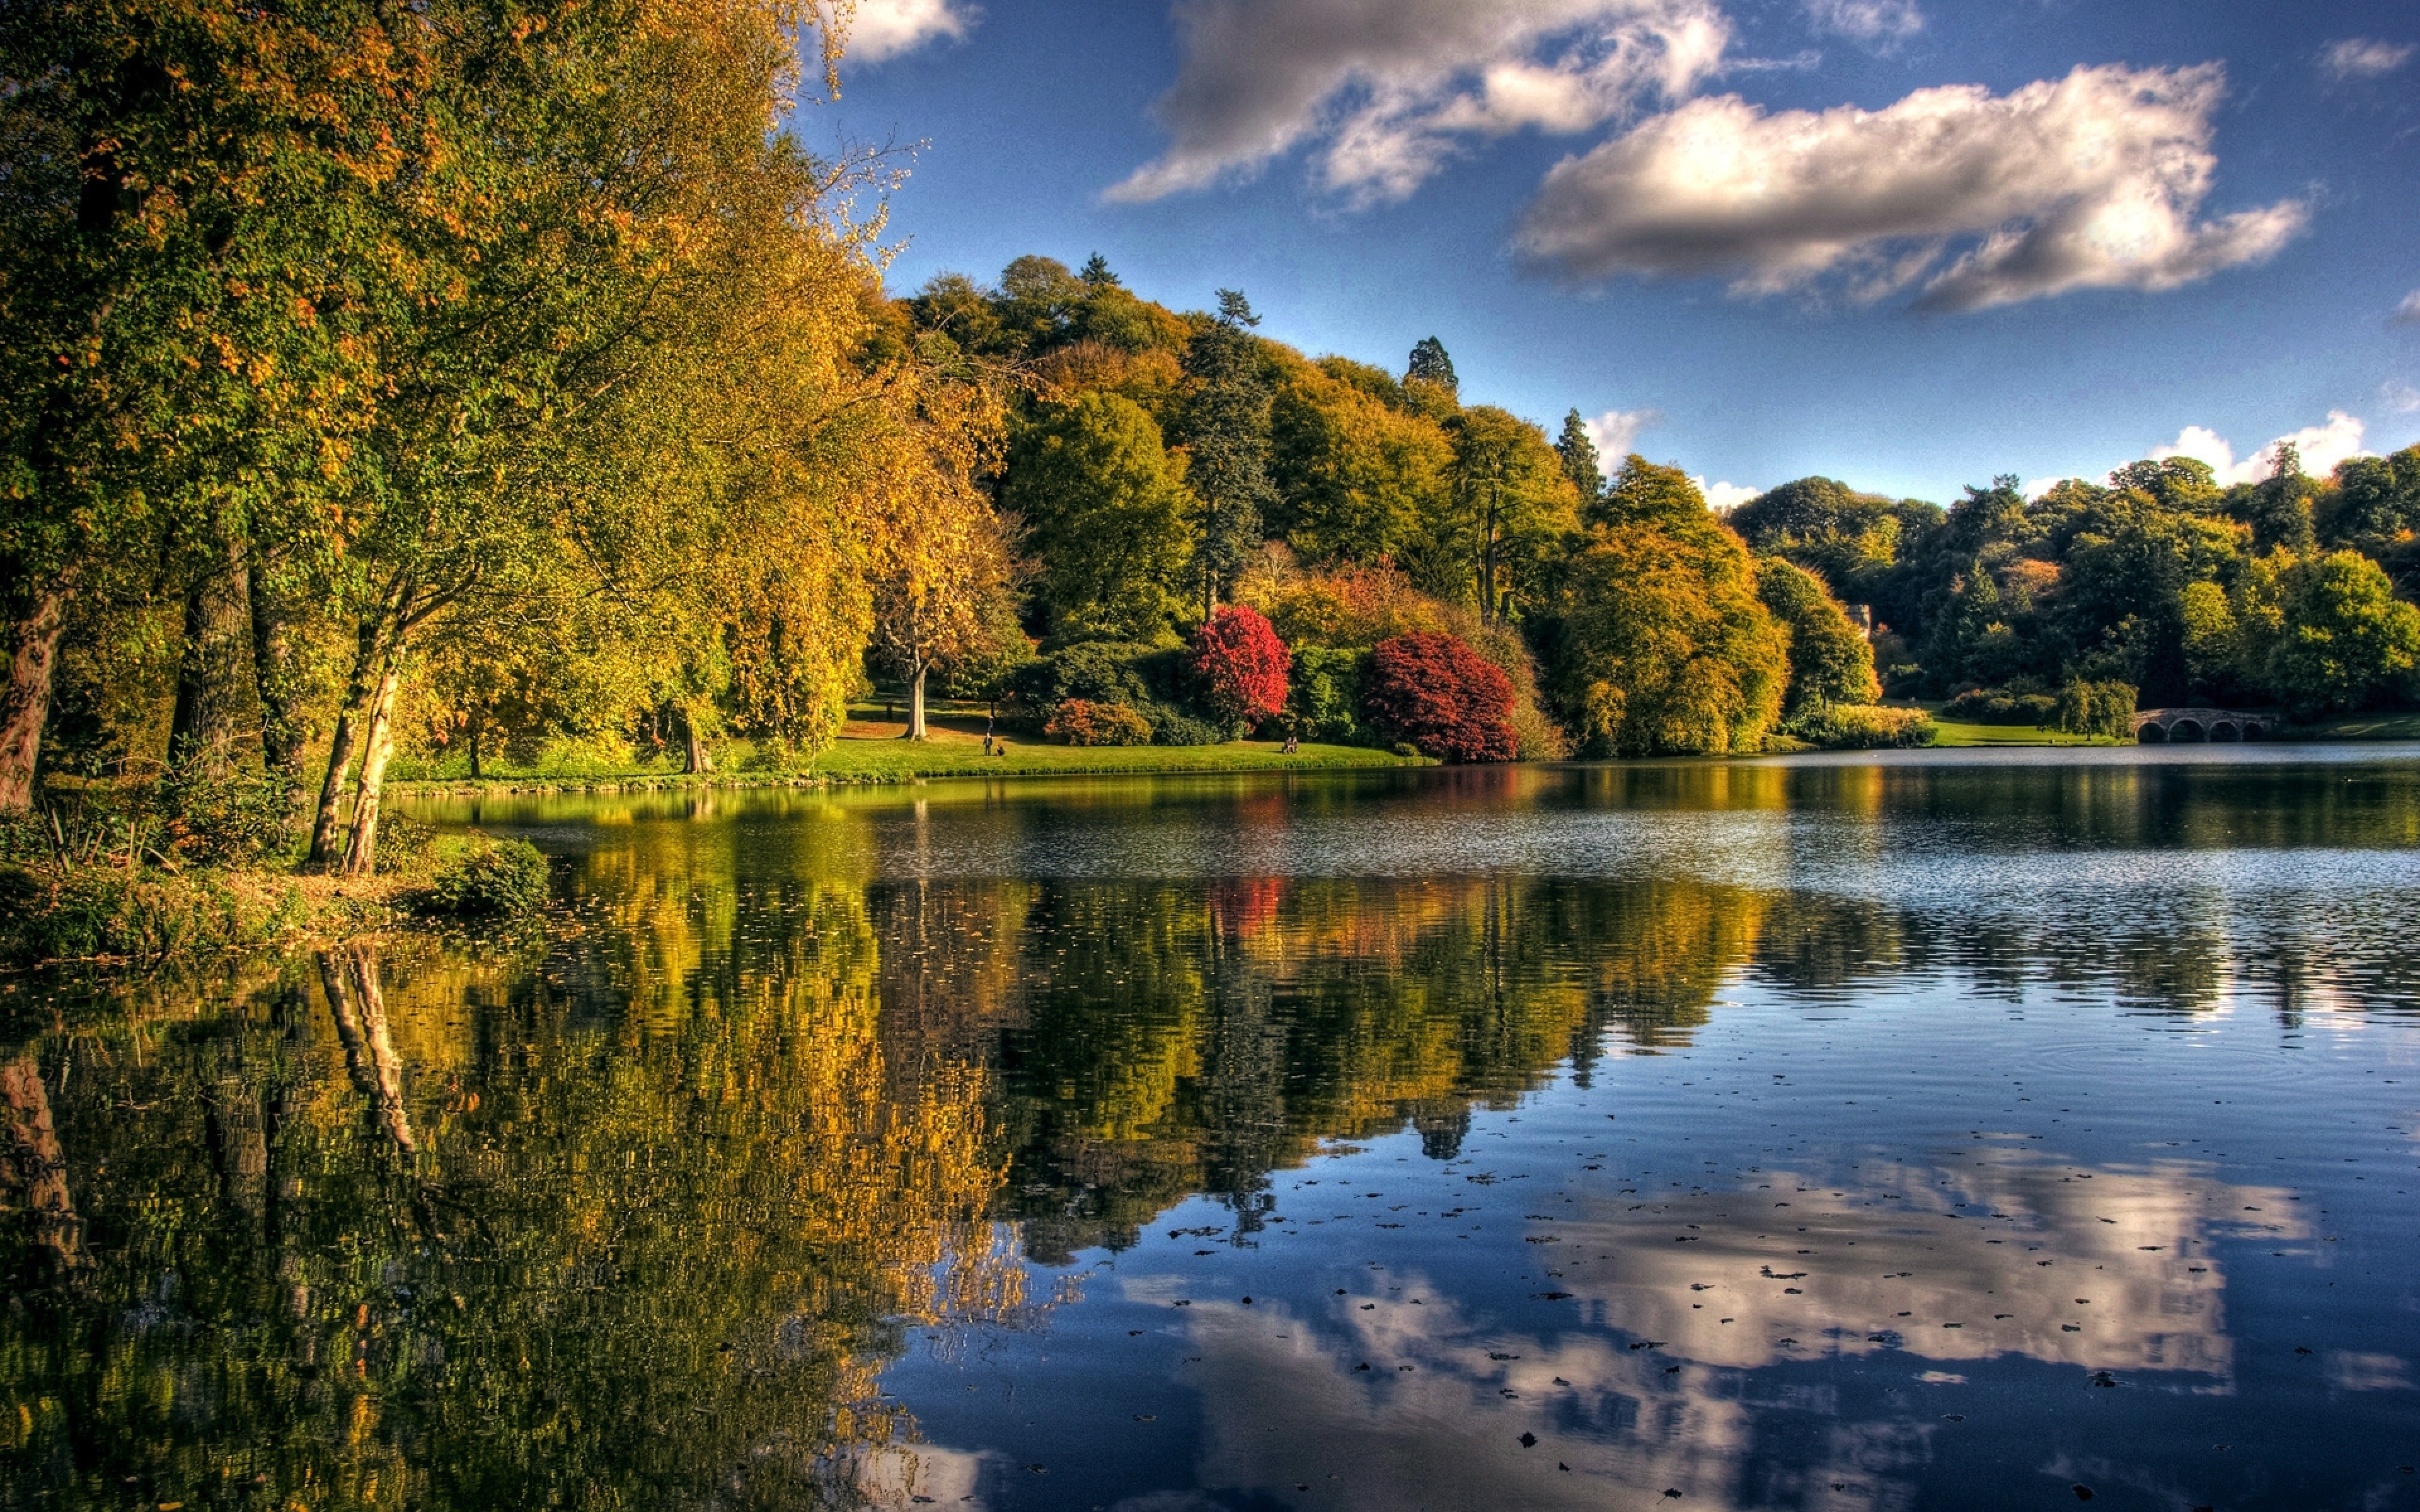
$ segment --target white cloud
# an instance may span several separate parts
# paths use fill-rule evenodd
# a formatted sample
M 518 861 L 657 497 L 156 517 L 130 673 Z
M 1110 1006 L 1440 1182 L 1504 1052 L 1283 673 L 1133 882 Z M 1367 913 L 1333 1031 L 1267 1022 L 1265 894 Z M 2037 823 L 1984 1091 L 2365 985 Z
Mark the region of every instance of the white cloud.
M 2211 220 L 2195 220 L 2216 167 L 2211 118 L 2225 90 L 2222 69 L 2209 65 L 2170 70 L 2086 68 L 1996 97 L 1981 86 L 1928 87 L 1877 113 L 1853 107 L 1770 114 L 1734 96 L 1696 100 L 1553 168 L 1527 213 L 1517 239 L 1528 260 L 1573 278 L 1729 272 L 1743 296 L 1789 291 L 1837 274 L 1862 303 L 1922 282 L 1921 304 L 1967 311 L 2089 287 L 2171 288 L 2271 255 L 2304 226 L 2308 208 L 2294 199 Z
M 1691 480 L 1699 488 L 1712 510 L 1724 513 L 1760 496 L 1764 490 L 1751 486 L 1737 486 L 1727 481 L 1709 484 L 1703 477 L 1696 477 Z
M 2400 381 L 2389 380 L 2381 385 L 2381 400 L 2393 413 L 2408 413 L 2420 412 L 2420 390 Z
M 1926 21 L 1914 0 L 1806 0 L 1806 8 L 1813 23 L 1820 29 L 1837 33 L 1869 47 L 1885 48 L 1923 30 Z
M 2394 317 L 2397 323 L 2420 323 L 2420 289 L 2415 289 L 2402 300 L 2397 306 Z
M 1583 423 L 1601 456 L 1611 466 L 1618 466 L 1621 459 L 1634 451 L 1637 436 L 1662 419 L 1660 411 L 1649 409 L 1633 411 L 1609 409 Z
M 2380 78 L 2403 67 L 2420 49 L 2412 44 L 2397 44 L 2371 39 L 2350 39 L 2331 43 L 2319 54 L 2318 65 L 2323 73 L 2339 82 Z
M 1474 137 L 1500 136 L 1527 128 L 1572 133 L 1626 115 L 1647 98 L 1682 99 L 1721 62 L 1730 28 L 1712 0 L 1177 0 L 1185 56 L 1177 80 L 1154 109 L 1173 138 L 1166 153 L 1109 191 L 1110 198 L 1143 202 L 1251 172 L 1297 146 L 1317 141 L 1315 177 L 1322 187 L 1357 204 L 1402 198 Z
M 2366 454 L 2363 444 L 2366 423 L 2341 410 L 2331 410 L 2324 422 L 2273 440 L 2239 463 L 2230 443 L 2207 426 L 2186 426 L 2172 444 L 2154 448 L 2149 455 L 2153 460 L 2180 455 L 2209 463 L 2222 486 L 2268 479 L 2274 470 L 2278 446 L 2289 442 L 2297 448 L 2304 471 L 2314 476 L 2325 476 L 2347 458 Z
M 979 10 L 965 0 L 857 0 L 846 32 L 846 55 L 859 63 L 876 63 L 906 54 L 939 39 L 962 39 L 979 16 Z M 830 10 L 819 3 L 814 8 L 819 21 L 830 25 Z

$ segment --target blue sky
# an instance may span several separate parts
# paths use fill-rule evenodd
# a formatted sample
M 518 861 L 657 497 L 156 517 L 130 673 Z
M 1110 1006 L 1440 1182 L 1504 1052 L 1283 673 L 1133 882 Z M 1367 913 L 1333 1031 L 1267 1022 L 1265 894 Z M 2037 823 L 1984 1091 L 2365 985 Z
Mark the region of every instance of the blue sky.
M 1097 250 L 1136 291 L 1180 308 L 1206 308 L 1221 285 L 1245 289 L 1276 339 L 1400 368 L 1414 341 L 1435 333 L 1452 352 L 1466 393 L 1553 425 L 1575 406 L 1646 455 L 1738 490 L 1820 471 L 1868 488 L 1948 501 L 1964 483 L 2089 475 L 2169 447 L 2262 473 L 2261 447 L 2293 434 L 2315 463 L 2420 441 L 2420 16 L 2412 5 L 1896 0 L 864 0 L 840 101 L 802 105 L 795 124 L 807 143 L 913 146 L 912 174 L 892 200 L 892 288 L 905 293 L 945 269 L 986 278 L 1025 252 L 1077 264 Z

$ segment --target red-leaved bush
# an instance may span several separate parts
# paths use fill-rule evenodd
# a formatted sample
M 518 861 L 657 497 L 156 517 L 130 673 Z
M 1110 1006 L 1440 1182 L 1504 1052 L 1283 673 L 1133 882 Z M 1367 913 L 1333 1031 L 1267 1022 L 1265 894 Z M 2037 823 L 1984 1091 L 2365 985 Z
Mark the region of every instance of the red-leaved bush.
M 1057 704 L 1045 727 L 1046 735 L 1059 738 L 1073 746 L 1138 746 L 1150 744 L 1152 728 L 1140 713 L 1124 702 L 1098 702 L 1070 698 Z
M 1194 635 L 1192 666 L 1202 686 L 1202 701 L 1209 710 L 1225 718 L 1256 723 L 1279 712 L 1286 702 L 1291 655 L 1266 618 L 1248 606 L 1222 606 Z
M 1509 719 L 1513 706 L 1512 687 L 1505 673 L 1453 636 L 1416 631 L 1383 640 L 1374 647 L 1364 688 L 1365 713 L 1373 725 L 1431 756 L 1456 762 L 1512 761 L 1517 754 L 1517 739 Z

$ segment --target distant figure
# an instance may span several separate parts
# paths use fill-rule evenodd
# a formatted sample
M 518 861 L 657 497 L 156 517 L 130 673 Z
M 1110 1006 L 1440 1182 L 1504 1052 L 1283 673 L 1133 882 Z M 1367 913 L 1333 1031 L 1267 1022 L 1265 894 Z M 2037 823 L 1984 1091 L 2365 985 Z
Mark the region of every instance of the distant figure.
M 1298 735 L 1293 732 L 1289 732 L 1282 749 L 1283 754 L 1291 756 L 1298 753 Z
M 997 749 L 993 753 L 1003 758 L 1007 755 L 1008 743 L 1002 738 L 997 742 Z
M 994 727 L 995 717 L 987 714 L 985 730 L 984 735 L 984 749 L 986 756 L 992 755 L 995 738 Z

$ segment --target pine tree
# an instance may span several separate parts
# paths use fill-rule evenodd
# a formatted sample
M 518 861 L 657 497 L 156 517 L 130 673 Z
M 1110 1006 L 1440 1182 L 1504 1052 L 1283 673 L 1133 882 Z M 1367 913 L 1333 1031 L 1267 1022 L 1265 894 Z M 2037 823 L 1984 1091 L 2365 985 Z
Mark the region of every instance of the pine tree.
M 1449 392 L 1458 393 L 1458 379 L 1450 358 L 1440 340 L 1432 334 L 1417 343 L 1410 352 L 1405 376 L 1407 380 L 1419 380 L 1433 383 Z
M 1109 268 L 1102 255 L 1094 251 L 1078 274 L 1083 284 L 1095 290 L 1122 286 L 1121 280 Z
M 1268 476 L 1272 393 L 1262 367 L 1257 341 L 1249 331 L 1260 321 L 1240 291 L 1220 289 L 1217 319 L 1189 342 L 1183 365 L 1193 386 L 1182 435 L 1189 455 L 1187 478 L 1199 503 L 1193 573 L 1205 623 L 1261 538 L 1264 507 L 1276 500 Z
M 1564 473 L 1579 491 L 1583 510 L 1603 497 L 1606 485 L 1599 453 L 1585 422 L 1577 409 L 1573 408 L 1567 414 L 1556 449 L 1561 459 Z

